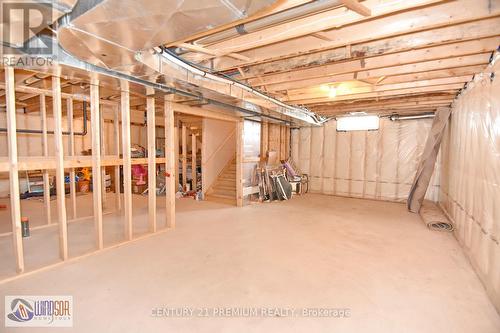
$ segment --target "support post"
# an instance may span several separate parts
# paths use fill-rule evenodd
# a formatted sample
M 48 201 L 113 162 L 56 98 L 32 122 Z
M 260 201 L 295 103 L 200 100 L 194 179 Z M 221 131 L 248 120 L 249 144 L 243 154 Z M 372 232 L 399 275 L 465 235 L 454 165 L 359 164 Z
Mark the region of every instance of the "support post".
M 269 125 L 267 121 L 263 121 L 261 124 L 261 160 L 263 161 L 266 159 L 268 150 L 269 129 Z
M 176 189 L 175 182 L 177 171 L 175 168 L 175 159 L 174 124 L 174 113 L 171 101 L 168 100 L 169 96 L 167 94 L 164 101 L 165 137 L 166 140 L 165 145 L 166 169 L 166 225 L 170 228 L 175 228 L 175 197 Z
M 103 238 L 102 215 L 102 188 L 101 158 L 100 135 L 100 125 L 99 82 L 97 79 L 92 78 L 90 88 L 91 120 L 92 159 L 92 173 L 93 195 L 93 209 L 95 228 L 96 247 L 99 249 L 103 249 Z
M 59 252 L 62 260 L 66 260 L 68 257 L 67 230 L 67 220 L 65 198 L 65 190 L 64 173 L 63 156 L 64 150 L 63 146 L 62 127 L 62 106 L 60 76 L 60 67 L 55 75 L 52 76 L 53 104 L 54 130 L 55 147 L 56 167 L 56 181 L 57 201 L 59 228 Z
M 46 107 L 46 103 L 45 94 L 40 94 L 40 108 L 42 127 L 42 148 L 44 157 L 48 157 L 48 136 Z M 44 169 L 43 173 L 44 203 L 46 220 L 47 224 L 52 224 L 51 215 L 50 192 L 50 178 L 48 170 Z
M 16 126 L 15 84 L 14 82 L 15 76 L 13 67 L 4 67 L 5 74 L 6 94 L 7 128 L 8 149 L 10 166 L 9 171 L 10 198 L 11 210 L 12 231 L 14 252 L 16 263 L 16 271 L 21 274 L 24 270 L 24 263 L 23 246 L 21 230 L 21 219 L 20 196 L 19 190 L 18 167 L 17 139 Z
M 147 97 L 147 124 L 148 166 L 148 212 L 149 230 L 152 232 L 156 232 L 157 227 L 156 214 L 156 163 L 155 126 L 155 101 L 154 97 Z
M 126 240 L 131 240 L 133 235 L 132 220 L 132 203 L 131 180 L 131 154 L 130 147 L 131 149 L 130 128 L 130 109 L 129 82 L 125 80 L 121 80 L 121 107 L 122 129 L 122 142 L 123 164 L 124 201 L 124 222 L 125 236 Z
M 182 184 L 185 191 L 187 184 L 187 129 L 185 125 L 182 125 L 182 176 Z
M 237 128 L 236 135 L 236 202 L 238 207 L 243 207 L 243 174 L 242 170 L 243 166 L 243 124 L 243 120 L 241 120 L 236 123 Z
M 120 156 L 120 152 L 119 145 L 120 141 L 119 120 L 119 109 L 115 108 L 113 124 L 114 133 L 114 152 L 116 156 Z M 121 211 L 121 192 L 120 187 L 121 183 L 120 178 L 120 165 L 116 165 L 115 168 L 115 208 L 117 211 Z
M 71 98 L 67 100 L 67 118 L 68 124 L 69 138 L 68 142 L 69 146 L 68 148 L 69 156 L 75 156 L 75 146 L 74 135 L 73 112 L 73 101 Z M 70 172 L 70 191 L 72 207 L 72 219 L 77 219 L 76 190 L 75 173 L 75 169 L 71 167 Z
M 195 133 L 192 133 L 191 138 L 192 157 L 191 163 L 192 173 L 191 178 L 192 176 L 192 190 L 196 191 L 197 187 L 197 170 L 196 172 L 197 166 L 197 152 L 196 137 Z
M 175 190 L 177 193 L 177 189 L 180 183 L 179 172 L 178 173 L 179 167 L 179 128 L 177 125 L 174 129 L 174 146 L 175 146 L 174 150 L 175 154 L 175 158 L 174 167 L 176 171 L 175 174 Z
M 104 117 L 103 112 L 99 112 L 99 117 L 100 126 L 99 124 L 100 132 L 100 151 L 101 157 L 106 156 L 105 141 L 105 128 Z M 106 182 L 106 168 L 101 166 L 101 187 L 102 205 L 103 209 L 105 209 L 107 201 Z

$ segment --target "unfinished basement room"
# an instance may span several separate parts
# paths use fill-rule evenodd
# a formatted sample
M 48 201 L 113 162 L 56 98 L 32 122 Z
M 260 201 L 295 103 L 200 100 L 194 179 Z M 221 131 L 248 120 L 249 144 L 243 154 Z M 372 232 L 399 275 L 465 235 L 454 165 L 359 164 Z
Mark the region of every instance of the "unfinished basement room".
M 1 58 L 0 71 L 0 282 L 1 332 L 135 333 L 140 332 L 261 332 L 500 333 L 500 0 L 19 0 L 1 0 L 0 9 Z

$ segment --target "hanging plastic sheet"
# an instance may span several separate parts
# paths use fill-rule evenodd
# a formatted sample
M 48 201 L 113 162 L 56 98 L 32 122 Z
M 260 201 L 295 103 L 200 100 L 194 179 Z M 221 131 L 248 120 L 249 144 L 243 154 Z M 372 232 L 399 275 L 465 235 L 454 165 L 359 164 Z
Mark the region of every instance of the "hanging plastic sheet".
M 496 66 L 490 66 L 487 72 L 475 76 L 475 78 L 453 103 L 451 119 L 443 140 L 442 151 L 447 152 L 443 155 L 442 176 L 442 184 L 440 196 L 440 204 L 455 225 L 455 234 L 471 261 L 498 311 L 500 312 L 500 152 L 500 81 L 499 77 L 500 57 L 497 52 Z M 493 80 L 491 73 L 495 74 Z
M 310 174 L 310 192 L 334 195 L 362 198 L 404 202 L 407 198 L 426 139 L 432 123 L 431 119 L 392 121 L 384 117 L 380 123 L 380 129 L 376 131 L 366 131 L 336 132 L 336 120 L 329 121 L 323 127 L 303 127 L 292 132 L 292 157 L 303 173 Z M 425 198 L 436 201 L 438 197 L 439 163 L 438 163 Z

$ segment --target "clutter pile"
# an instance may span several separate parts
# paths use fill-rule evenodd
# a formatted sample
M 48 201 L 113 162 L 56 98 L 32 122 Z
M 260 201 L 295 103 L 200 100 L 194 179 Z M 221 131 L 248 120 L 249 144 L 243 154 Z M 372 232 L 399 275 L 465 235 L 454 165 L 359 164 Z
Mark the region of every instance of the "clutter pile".
M 291 199 L 293 193 L 300 195 L 308 192 L 308 175 L 300 172 L 291 159 L 284 161 L 277 162 L 276 153 L 272 151 L 268 152 L 267 161 L 259 166 L 256 170 L 256 176 L 259 188 L 259 201 L 263 202 L 267 202 L 287 200 Z

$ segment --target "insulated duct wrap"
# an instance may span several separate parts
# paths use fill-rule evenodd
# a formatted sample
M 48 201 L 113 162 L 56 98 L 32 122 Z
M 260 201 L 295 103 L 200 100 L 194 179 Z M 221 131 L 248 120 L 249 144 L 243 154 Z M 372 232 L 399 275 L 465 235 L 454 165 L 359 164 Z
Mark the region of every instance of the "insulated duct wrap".
M 400 121 L 392 121 L 386 118 L 380 118 L 380 129 L 376 131 L 366 131 L 336 132 L 336 120 L 331 120 L 321 127 L 304 127 L 292 131 L 292 157 L 303 173 L 309 174 L 310 180 L 310 191 L 314 193 L 401 202 L 406 201 L 411 186 L 416 173 L 416 169 L 432 124 L 432 119 L 427 119 Z M 438 162 L 425 198 L 437 202 L 439 185 L 439 156 Z
M 500 143 L 500 95 L 499 62 L 497 54 L 497 65 L 488 69 L 496 73 L 495 77 L 492 81 L 489 73 L 479 74 L 453 103 L 451 119 L 444 136 L 442 145 L 443 157 L 440 198 L 440 204 L 455 225 L 455 234 L 476 270 L 496 308 L 500 313 Z

